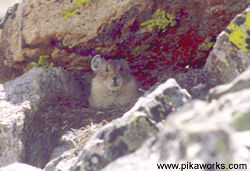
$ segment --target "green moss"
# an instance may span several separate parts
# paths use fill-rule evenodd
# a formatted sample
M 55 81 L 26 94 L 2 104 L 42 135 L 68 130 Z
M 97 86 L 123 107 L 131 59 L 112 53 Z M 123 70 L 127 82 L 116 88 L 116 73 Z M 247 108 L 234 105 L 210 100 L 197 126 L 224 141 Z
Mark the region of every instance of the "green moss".
M 216 148 L 217 151 L 220 152 L 226 151 L 227 149 L 226 145 L 223 139 L 221 138 L 223 137 L 217 137 L 215 142 Z
M 151 122 L 147 115 L 142 112 L 135 112 L 132 117 L 129 123 L 124 126 L 123 128 L 124 132 L 120 134 L 116 140 L 115 141 L 117 142 L 113 142 L 112 145 L 120 141 L 124 142 L 127 146 L 129 151 L 132 151 L 136 149 L 151 135 L 151 136 L 156 134 L 158 132 L 158 128 Z
M 2 29 L 0 29 L 0 36 L 1 38 L 2 30 Z
M 49 57 L 48 55 L 43 55 L 45 56 L 40 56 L 37 64 L 37 62 L 32 62 L 27 66 L 27 70 L 31 69 L 33 66 L 39 67 L 44 69 L 48 69 L 53 67 L 54 66 L 53 62 L 50 62 Z
M 143 45 L 137 46 L 132 50 L 132 55 L 136 56 L 136 55 L 140 54 L 148 48 L 149 48 L 149 45 L 147 44 Z
M 69 17 L 75 16 L 74 15 L 77 11 L 78 10 L 74 9 L 69 11 L 64 11 L 59 14 L 65 19 L 67 19 Z
M 248 13 L 242 15 L 245 21 L 243 24 L 239 25 L 233 22 L 231 23 L 230 24 L 227 29 L 228 29 L 228 33 L 227 31 L 226 34 L 229 38 L 229 40 L 233 43 L 240 49 L 244 52 L 245 52 L 250 55 L 250 52 L 248 48 L 246 48 L 250 46 L 247 42 L 248 41 L 245 41 L 250 39 L 250 35 L 247 34 L 247 31 L 249 31 L 250 25 L 250 11 L 246 12 Z
M 227 66 L 229 66 L 230 65 L 227 59 L 225 59 L 224 62 L 226 65 Z
M 249 126 L 250 120 L 250 109 L 247 110 L 243 112 L 238 112 L 234 113 L 233 118 L 233 126 L 237 131 L 241 131 L 250 130 L 250 124 Z
M 172 26 L 176 25 L 175 16 L 172 15 L 168 13 L 166 14 L 164 10 L 159 9 L 158 8 L 152 16 L 152 19 L 150 19 L 142 23 L 141 26 L 147 26 L 149 32 L 152 32 L 154 27 L 158 27 L 158 28 L 163 30 L 163 32 L 167 30 L 165 29 L 169 26 L 174 27 Z
M 74 0 L 74 1 L 76 4 L 76 6 L 80 6 L 84 4 L 84 3 L 88 3 L 92 1 L 90 0 Z
M 171 106 L 173 105 L 173 102 L 171 98 L 165 95 L 164 97 L 163 95 L 163 99 L 165 103 L 166 104 L 167 104 Z
M 188 131 L 190 130 L 184 130 L 182 134 L 184 138 L 183 137 L 184 141 L 188 142 L 192 141 L 190 142 L 196 142 L 194 141 L 198 142 L 202 140 L 200 139 L 202 139 L 200 134 L 193 132 Z
M 139 119 L 137 118 L 144 117 L 145 117 L 145 114 L 142 112 L 138 112 L 136 111 L 132 116 L 130 120 L 131 123 L 135 122 Z
M 75 45 L 71 45 L 67 47 L 70 49 L 74 47 L 74 46 Z
M 167 104 L 165 105 L 173 106 L 173 101 L 169 96 L 165 95 L 158 95 L 160 96 L 156 96 L 156 100 L 159 101 L 164 105 Z M 159 113 L 163 113 L 166 111 L 161 107 L 157 109 Z
M 78 10 L 74 8 L 74 9 L 64 11 L 60 13 L 61 16 L 65 19 L 66 19 L 75 15 L 76 12 L 77 14 Z M 83 5 L 83 4 L 91 2 L 91 0 L 74 0 L 76 7 L 79 6 Z
M 211 37 L 207 37 L 199 46 L 200 51 L 201 50 L 208 51 L 214 46 L 215 42 L 212 38 L 211 40 Z
M 169 96 L 165 95 L 158 95 L 160 96 L 156 96 L 156 100 L 158 101 L 162 101 L 161 102 L 171 106 L 173 105 L 173 101 Z

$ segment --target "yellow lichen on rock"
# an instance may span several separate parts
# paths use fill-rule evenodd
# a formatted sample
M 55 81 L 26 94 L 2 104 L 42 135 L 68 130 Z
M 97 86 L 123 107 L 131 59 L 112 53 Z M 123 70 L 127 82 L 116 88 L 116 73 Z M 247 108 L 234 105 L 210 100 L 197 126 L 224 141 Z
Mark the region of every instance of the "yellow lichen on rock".
M 76 4 L 76 6 L 79 6 L 84 4 L 85 3 L 91 2 L 91 0 L 74 0 L 74 1 Z
M 240 49 L 244 52 L 245 52 L 250 55 L 250 32 L 250 10 L 249 10 L 239 18 L 238 21 L 233 22 L 227 27 L 228 31 L 226 34 L 229 38 L 229 40 L 233 43 Z
M 44 69 L 48 69 L 53 67 L 54 65 L 54 63 L 49 61 L 51 60 L 49 58 L 51 57 L 48 55 L 42 55 L 44 56 L 39 56 L 38 64 L 37 62 L 32 62 L 27 66 L 27 70 L 31 69 L 33 66 L 39 67 Z
M 152 16 L 152 19 L 150 19 L 142 23 L 141 26 L 147 26 L 148 30 L 148 32 L 152 32 L 154 27 L 155 26 L 159 27 L 158 28 L 163 30 L 163 32 L 166 31 L 167 26 L 169 26 L 174 27 L 172 26 L 176 25 L 175 16 L 168 13 L 166 14 L 167 13 L 163 10 L 159 9 L 158 8 Z

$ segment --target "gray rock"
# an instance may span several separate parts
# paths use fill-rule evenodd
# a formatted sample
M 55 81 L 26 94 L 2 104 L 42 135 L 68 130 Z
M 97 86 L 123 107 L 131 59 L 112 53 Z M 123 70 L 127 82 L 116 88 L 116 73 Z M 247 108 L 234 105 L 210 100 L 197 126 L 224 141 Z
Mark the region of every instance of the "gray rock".
M 209 94 L 210 100 L 218 98 L 228 93 L 231 93 L 239 91 L 246 89 L 250 87 L 250 68 L 237 77 L 231 82 L 227 84 L 221 85 L 214 88 L 210 89 Z
M 77 158 L 74 154 L 77 151 L 73 149 L 77 148 L 76 147 L 76 142 L 73 140 L 76 139 L 77 134 L 76 136 L 72 131 L 69 131 L 64 134 L 64 135 L 60 137 L 59 143 L 61 144 L 55 148 L 54 148 L 52 153 L 50 157 L 50 162 L 45 165 L 47 166 L 43 169 L 47 171 L 64 170 L 68 170 L 71 165 L 76 162 Z
M 217 41 L 207 60 L 205 67 L 208 72 L 212 73 L 220 84 L 227 83 L 231 81 L 242 72 L 246 70 L 250 64 L 250 48 L 248 30 L 249 32 L 249 27 L 247 24 L 250 13 L 250 8 L 247 8 L 244 12 L 236 16 L 232 22 L 229 25 L 226 30 L 221 33 L 217 38 Z
M 245 100 L 245 96 L 242 96 L 243 92 L 249 93 L 248 92 L 250 88 L 250 68 L 244 72 L 239 76 L 236 78 L 231 82 L 227 84 L 218 86 L 214 88 L 209 91 L 209 95 L 210 101 L 214 99 L 217 99 L 227 95 L 229 96 L 231 94 L 238 94 L 239 96 L 233 101 L 241 101 L 246 100 L 246 102 L 250 99 L 246 98 Z M 247 103 L 246 106 L 242 106 L 242 109 L 240 110 L 235 110 L 233 114 L 232 120 L 232 124 L 234 128 L 238 131 L 240 131 L 249 130 L 250 128 L 249 124 L 250 120 L 250 111 L 247 106 Z M 231 100 L 230 98 L 229 103 Z
M 69 73 L 61 68 L 56 68 L 45 70 L 41 68 L 34 67 L 28 71 L 22 76 L 10 81 L 6 82 L 3 86 L 5 93 L 5 100 L 10 102 L 14 104 L 18 104 L 22 103 L 26 101 L 30 101 L 31 103 L 32 110 L 35 111 L 43 106 L 47 105 L 52 104 L 58 100 L 67 100 L 70 98 L 71 101 L 81 99 L 81 94 L 79 93 L 80 87 Z
M 216 166 L 216 162 L 220 164 L 225 164 L 226 168 L 230 164 L 243 164 L 242 167 L 249 167 L 250 163 L 250 129 L 249 125 L 250 97 L 250 87 L 244 87 L 223 95 L 217 100 L 214 99 L 210 104 L 202 101 L 194 101 L 184 106 L 184 107 L 168 116 L 166 121 L 164 124 L 164 129 L 159 132 L 156 137 L 152 137 L 148 140 L 135 152 L 120 158 L 112 162 L 103 169 L 103 171 L 114 170 L 124 170 L 128 171 L 137 170 L 155 170 L 159 169 L 157 164 L 181 164 L 187 164 L 187 162 L 191 162 L 193 164 L 213 164 L 209 166 L 213 170 L 222 170 L 221 165 Z M 235 82 L 235 83 L 232 87 L 241 86 Z M 237 171 L 241 169 L 233 169 Z
M 66 132 L 63 136 L 60 137 L 59 144 L 53 151 L 51 155 L 49 163 L 48 163 L 44 169 L 44 170 L 48 171 L 63 170 L 70 170 L 71 167 L 75 164 L 78 159 L 78 157 L 77 157 L 83 148 L 85 144 L 93 134 L 97 132 L 103 127 L 103 123 L 99 123 L 101 124 L 94 124 L 90 127 L 85 127 L 77 130 L 71 131 Z
M 0 167 L 0 171 L 42 171 L 41 169 L 33 167 L 23 163 L 17 163 L 19 162 L 15 163 L 14 163 L 5 167 L 1 168 Z
M 18 161 L 27 161 L 27 157 L 33 153 L 29 152 L 28 148 L 32 148 L 32 143 L 37 142 L 32 139 L 28 139 L 28 135 L 32 132 L 29 124 L 32 123 L 33 119 L 41 108 L 47 107 L 61 101 L 72 101 L 81 99 L 81 90 L 78 84 L 70 74 L 60 68 L 56 68 L 45 70 L 34 67 L 23 75 L 13 80 L 7 82 L 3 85 L 0 85 L 0 154 L 0 167 Z
M 60 152 L 63 151 L 63 154 L 62 154 L 58 157 L 51 160 L 50 161 L 46 166 L 44 169 L 46 171 L 53 171 L 66 170 L 70 170 L 70 169 L 76 162 L 78 158 L 76 157 L 78 156 L 73 155 L 75 152 L 75 150 L 71 150 L 59 149 L 57 146 L 56 150 L 60 150 Z M 63 147 L 64 149 L 64 146 L 60 146 Z M 55 153 L 55 149 L 54 152 L 52 153 Z
M 142 112 L 149 116 L 150 118 L 156 122 L 160 122 L 163 119 L 171 112 L 176 110 L 182 106 L 188 101 L 192 98 L 191 97 L 189 93 L 184 89 L 182 89 L 174 79 L 169 79 L 164 83 L 158 86 L 154 91 L 150 93 L 150 92 L 146 93 L 143 97 L 141 97 L 139 101 L 136 103 L 134 108 L 138 111 Z

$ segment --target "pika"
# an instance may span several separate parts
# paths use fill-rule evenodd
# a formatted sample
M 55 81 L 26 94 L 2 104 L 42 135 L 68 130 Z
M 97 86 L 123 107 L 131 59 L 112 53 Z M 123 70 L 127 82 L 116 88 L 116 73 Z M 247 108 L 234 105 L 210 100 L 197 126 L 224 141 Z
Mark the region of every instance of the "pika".
M 91 62 L 91 69 L 95 72 L 95 76 L 92 80 L 91 85 L 89 101 L 91 107 L 98 108 L 108 108 L 111 106 L 126 106 L 132 104 L 136 100 L 138 95 L 138 91 L 136 82 L 134 78 L 131 74 L 128 64 L 124 59 L 114 60 L 107 60 L 103 58 L 99 55 L 96 55 Z

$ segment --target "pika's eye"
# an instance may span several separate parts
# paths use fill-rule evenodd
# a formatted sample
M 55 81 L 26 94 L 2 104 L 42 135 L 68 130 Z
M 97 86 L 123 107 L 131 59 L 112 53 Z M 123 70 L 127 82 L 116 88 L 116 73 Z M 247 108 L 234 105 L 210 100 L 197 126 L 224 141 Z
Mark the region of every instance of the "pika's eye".
M 108 66 L 105 71 L 108 72 L 109 72 Z
M 123 67 L 120 67 L 120 71 L 123 71 L 124 70 Z

